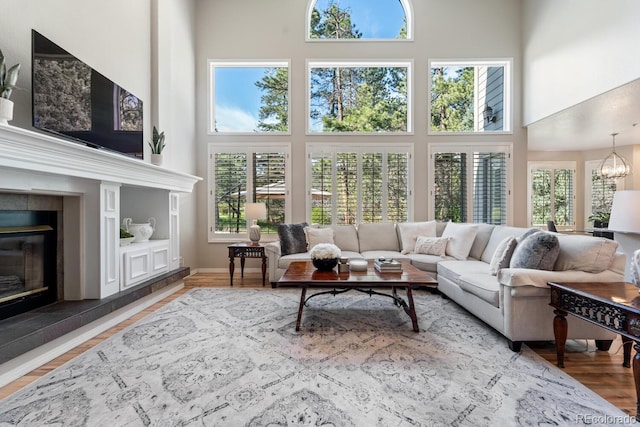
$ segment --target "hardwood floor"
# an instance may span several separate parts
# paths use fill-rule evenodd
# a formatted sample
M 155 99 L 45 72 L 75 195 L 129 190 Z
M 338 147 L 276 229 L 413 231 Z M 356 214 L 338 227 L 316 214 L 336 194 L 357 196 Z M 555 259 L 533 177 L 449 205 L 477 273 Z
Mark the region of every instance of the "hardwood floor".
M 596 351 L 593 341 L 569 341 L 567 345 L 564 371 L 629 415 L 636 415 L 636 393 L 631 369 L 622 367 L 623 352 L 621 339 L 617 338 L 608 352 Z M 228 273 L 198 273 L 185 279 L 185 288 L 166 298 L 134 316 L 77 347 L 0 389 L 0 400 L 32 382 L 71 359 L 96 345 L 121 330 L 158 309 L 194 287 L 229 287 Z M 257 273 L 247 273 L 241 279 L 237 273 L 234 279 L 234 288 L 250 288 L 261 287 L 261 275 Z M 527 344 L 539 355 L 555 365 L 555 346 L 549 342 Z

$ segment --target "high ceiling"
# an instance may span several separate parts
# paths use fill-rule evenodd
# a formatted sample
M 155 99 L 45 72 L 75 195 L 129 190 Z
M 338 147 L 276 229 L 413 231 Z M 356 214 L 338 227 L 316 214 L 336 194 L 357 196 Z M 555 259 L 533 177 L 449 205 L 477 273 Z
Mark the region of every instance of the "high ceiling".
M 640 78 L 629 83 L 538 121 L 528 126 L 528 151 L 577 151 L 610 148 L 612 144 L 611 133 L 617 132 L 616 141 L 616 146 L 640 144 Z

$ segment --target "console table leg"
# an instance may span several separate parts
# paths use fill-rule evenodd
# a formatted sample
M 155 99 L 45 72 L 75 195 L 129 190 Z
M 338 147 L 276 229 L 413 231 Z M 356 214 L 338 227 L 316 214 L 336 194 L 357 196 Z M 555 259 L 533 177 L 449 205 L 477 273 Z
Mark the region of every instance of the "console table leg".
M 245 260 L 245 256 L 242 256 L 241 259 L 241 276 L 243 279 L 244 275 Z
M 631 349 L 633 341 L 632 339 L 627 337 L 623 335 L 621 335 L 622 340 L 623 344 L 623 361 L 622 366 L 628 368 L 632 367 L 631 366 Z
M 564 369 L 564 364 L 565 348 L 568 331 L 568 327 L 566 317 L 568 313 L 562 310 L 557 309 L 553 311 L 556 316 L 555 316 L 553 324 L 555 340 L 556 344 L 557 360 L 557 366 Z
M 633 369 L 634 379 L 636 390 L 636 395 L 637 399 L 636 406 L 636 416 L 640 415 L 640 343 L 636 342 L 634 346 L 636 352 L 635 356 L 633 360 Z
M 262 274 L 262 285 L 264 288 L 265 284 L 265 282 L 267 266 L 266 260 L 267 261 L 266 257 L 262 257 L 262 264 L 261 268 Z
M 229 266 L 230 282 L 230 286 L 233 286 L 233 278 L 235 267 L 234 260 L 234 256 L 230 256 L 229 259 L 230 261 Z
M 301 290 L 301 295 L 298 313 L 297 317 L 295 330 L 298 331 L 300 330 L 301 320 L 302 313 L 305 301 L 307 288 L 303 287 Z

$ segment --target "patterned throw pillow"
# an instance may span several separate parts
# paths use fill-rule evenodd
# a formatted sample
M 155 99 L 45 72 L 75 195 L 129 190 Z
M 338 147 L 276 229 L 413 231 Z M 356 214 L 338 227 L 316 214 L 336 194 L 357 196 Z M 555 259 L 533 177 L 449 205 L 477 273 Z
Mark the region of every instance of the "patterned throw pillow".
M 419 254 L 436 255 L 441 257 L 445 256 L 446 247 L 447 247 L 448 238 L 444 237 L 436 237 L 418 236 L 416 239 L 416 243 L 414 253 Z
M 538 231 L 528 236 L 517 244 L 510 262 L 510 268 L 525 268 L 543 270 L 553 270 L 556 261 L 560 251 L 558 238 L 555 234 L 543 231 Z
M 278 236 L 280 241 L 281 251 L 281 255 L 288 255 L 298 253 L 303 253 L 307 251 L 307 243 L 304 228 L 309 225 L 305 222 L 297 224 L 280 224 L 278 227 Z

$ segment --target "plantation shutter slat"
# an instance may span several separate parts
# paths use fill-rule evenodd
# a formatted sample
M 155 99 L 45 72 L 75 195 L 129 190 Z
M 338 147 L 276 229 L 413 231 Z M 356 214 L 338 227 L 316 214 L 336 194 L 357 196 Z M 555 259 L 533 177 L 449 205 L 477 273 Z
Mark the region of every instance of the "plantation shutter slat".
M 477 223 L 485 223 L 498 225 L 506 223 L 507 209 L 507 179 L 506 154 L 502 152 L 494 153 L 475 152 L 474 155 L 474 183 L 473 206 L 473 221 Z

